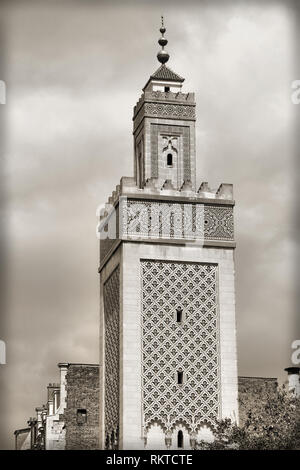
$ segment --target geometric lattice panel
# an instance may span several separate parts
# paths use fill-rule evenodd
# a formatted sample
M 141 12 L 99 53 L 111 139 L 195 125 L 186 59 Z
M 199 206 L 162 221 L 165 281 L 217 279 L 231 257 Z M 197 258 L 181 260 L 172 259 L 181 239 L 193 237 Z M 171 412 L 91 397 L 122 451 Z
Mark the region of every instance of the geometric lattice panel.
M 105 434 L 108 446 L 112 440 L 116 439 L 118 433 L 119 419 L 119 304 L 120 280 L 119 265 L 104 284 L 104 307 L 105 329 Z
M 233 215 L 233 208 L 224 206 L 205 206 L 204 213 L 204 239 L 220 240 L 233 239 L 234 228 Z
M 142 284 L 142 381 L 144 425 L 146 429 L 155 421 L 160 423 L 165 430 L 171 430 L 179 421 L 191 431 L 196 431 L 204 424 L 214 424 L 219 415 L 220 405 L 220 385 L 218 306 L 217 292 L 218 286 L 218 265 L 209 264 L 151 260 L 141 260 Z M 182 322 L 177 322 L 176 309 L 182 309 Z M 178 371 L 183 371 L 183 384 L 178 384 L 177 375 Z
M 132 199 L 124 200 L 122 206 L 122 234 L 132 237 L 158 238 L 172 239 L 234 241 L 233 206 L 228 206 L 206 205 L 198 203 L 179 203 Z

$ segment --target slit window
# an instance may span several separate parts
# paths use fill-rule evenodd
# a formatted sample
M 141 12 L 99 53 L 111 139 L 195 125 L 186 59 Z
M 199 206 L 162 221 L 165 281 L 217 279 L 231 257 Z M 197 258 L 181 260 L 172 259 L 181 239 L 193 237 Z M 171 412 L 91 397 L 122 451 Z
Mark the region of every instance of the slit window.
M 183 444 L 183 432 L 180 430 L 179 429 L 177 436 L 177 446 L 178 448 L 182 448 L 184 447 Z
M 177 323 L 181 323 L 183 318 L 183 312 L 180 306 L 178 309 L 177 307 L 176 314 L 176 319 Z
M 167 166 L 172 166 L 173 164 L 173 156 L 170 152 L 168 155 L 167 153 Z
M 77 409 L 77 423 L 78 425 L 82 425 L 86 423 L 87 421 L 87 413 L 86 409 Z
M 177 383 L 179 384 L 183 384 L 183 373 L 182 371 L 178 371 L 177 374 Z
M 169 86 L 165 86 L 164 88 L 165 92 L 169 92 L 170 91 L 170 87 Z

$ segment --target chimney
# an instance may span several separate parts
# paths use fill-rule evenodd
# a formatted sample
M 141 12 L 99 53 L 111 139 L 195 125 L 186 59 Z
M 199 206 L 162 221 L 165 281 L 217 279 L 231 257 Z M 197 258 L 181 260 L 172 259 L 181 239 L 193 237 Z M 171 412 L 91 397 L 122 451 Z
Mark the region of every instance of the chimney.
M 56 391 L 55 389 L 53 393 L 54 403 L 54 414 L 56 414 L 59 407 L 60 390 L 56 389 Z
M 294 367 L 289 367 L 284 369 L 288 374 L 288 385 L 289 391 L 292 391 L 296 397 L 300 397 L 300 377 L 299 373 L 300 371 L 300 367 L 298 367 L 292 366 Z
M 60 401 L 59 410 L 62 414 L 63 411 L 66 407 L 66 375 L 68 370 L 69 364 L 70 363 L 59 363 L 58 366 L 60 369 Z

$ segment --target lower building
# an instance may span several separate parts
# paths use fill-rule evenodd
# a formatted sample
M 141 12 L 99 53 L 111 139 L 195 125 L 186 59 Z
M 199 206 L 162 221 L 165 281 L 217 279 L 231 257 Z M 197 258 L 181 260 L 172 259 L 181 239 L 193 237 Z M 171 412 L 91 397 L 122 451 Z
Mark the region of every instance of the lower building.
M 47 387 L 47 405 L 35 408 L 36 416 L 28 420 L 28 426 L 15 431 L 15 450 L 94 450 L 99 449 L 99 364 L 83 364 L 61 363 L 57 365 L 60 370 L 60 383 L 50 383 Z M 239 425 L 244 426 L 250 411 L 255 407 L 255 403 L 265 397 L 275 394 L 278 385 L 276 378 L 238 376 L 239 415 Z M 300 383 L 299 366 L 285 369 L 288 373 L 288 389 L 299 397 Z M 201 438 L 208 441 L 213 439 L 213 434 L 209 427 L 205 427 L 202 434 Z M 159 437 L 160 430 L 157 426 L 157 434 L 148 445 L 153 449 L 158 449 L 155 437 Z M 177 447 L 184 448 L 188 438 L 183 432 Z M 111 449 L 116 448 L 115 442 L 110 442 L 107 447 Z
M 72 450 L 87 449 L 91 450 L 99 448 L 98 440 L 99 430 L 99 364 L 59 363 L 60 383 L 50 383 L 47 387 L 47 405 L 36 408 L 36 417 L 29 419 L 27 428 L 19 429 L 14 432 L 16 450 Z
M 19 429 L 14 431 L 15 441 L 15 449 L 18 450 L 30 450 L 31 448 L 31 431 L 30 427 L 25 428 Z

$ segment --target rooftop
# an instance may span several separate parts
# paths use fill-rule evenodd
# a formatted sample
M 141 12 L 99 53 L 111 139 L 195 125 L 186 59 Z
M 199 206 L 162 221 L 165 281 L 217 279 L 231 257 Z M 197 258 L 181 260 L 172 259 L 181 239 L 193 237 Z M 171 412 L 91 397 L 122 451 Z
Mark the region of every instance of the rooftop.
M 160 80 L 174 81 L 179 82 L 183 82 L 184 78 L 177 74 L 164 64 L 162 64 L 150 77 L 150 78 Z
M 155 80 L 171 82 L 178 82 L 182 83 L 185 79 L 176 73 L 164 64 L 162 64 L 150 77 L 145 86 L 143 89 L 144 90 L 148 85 L 151 80 Z

